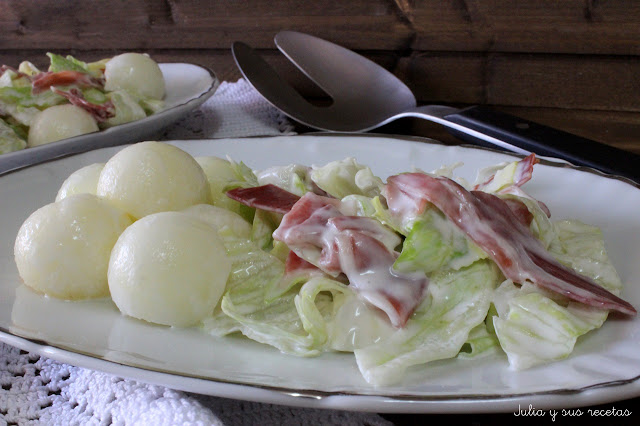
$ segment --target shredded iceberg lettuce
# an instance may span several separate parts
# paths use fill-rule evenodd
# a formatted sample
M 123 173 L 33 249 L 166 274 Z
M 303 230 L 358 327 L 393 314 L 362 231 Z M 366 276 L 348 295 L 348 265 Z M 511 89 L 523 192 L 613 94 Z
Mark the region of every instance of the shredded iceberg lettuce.
M 309 192 L 326 192 L 340 207 L 341 214 L 374 219 L 401 242 L 396 248 L 389 274 L 420 272 L 426 276 L 428 283 L 424 295 L 404 326 L 393 327 L 384 312 L 374 307 L 340 274 L 327 274 L 317 266 L 295 270 L 289 263 L 291 252 L 287 244 L 271 237 L 282 221 L 282 214 L 256 209 L 250 219 L 252 230 L 249 238 L 221 230 L 233 266 L 221 304 L 203 326 L 210 334 L 223 335 L 237 332 L 286 353 L 301 356 L 317 356 L 326 351 L 352 352 L 362 375 L 371 385 L 382 386 L 400 382 L 409 367 L 447 358 L 470 360 L 504 353 L 512 369 L 521 369 L 569 357 L 580 336 L 601 326 L 607 318 L 608 311 L 587 306 L 535 286 L 529 282 L 517 283 L 507 280 L 487 254 L 437 208 L 428 204 L 423 211 L 399 220 L 390 212 L 385 199 L 384 182 L 367 167 L 348 158 L 310 169 L 299 165 L 277 167 L 254 173 L 245 164 L 223 160 L 224 178 L 216 190 L 221 197 L 227 189 L 272 184 L 299 196 Z M 600 229 L 574 221 L 551 222 L 544 205 L 523 192 L 520 186 L 529 179 L 533 161 L 502 164 L 482 171 L 475 186 L 464 184 L 467 188 L 492 193 L 502 199 L 520 203 L 530 214 L 529 230 L 559 262 L 590 278 L 614 294 L 620 294 L 623 285 L 607 256 Z M 337 235 L 341 218 L 320 215 L 300 217 L 311 222 L 307 235 L 301 235 L 302 241 L 311 242 L 315 235 Z M 342 220 L 349 232 L 374 232 L 360 221 Z M 431 175 L 452 177 L 456 165 L 439 170 Z M 330 260 L 331 243 L 313 252 Z M 321 234 L 330 221 L 335 227 L 329 234 Z M 376 265 L 371 266 L 363 275 L 376 273 Z M 372 259 L 355 260 L 364 264 Z
M 97 61 L 99 62 L 88 63 L 81 61 L 70 55 L 64 57 L 60 55 L 49 52 L 47 55 L 50 60 L 49 72 L 72 71 L 84 73 L 97 78 L 102 77 L 103 71 L 107 60 Z
M 220 304 L 220 311 L 204 322 L 203 326 L 206 331 L 220 335 L 238 331 L 253 340 L 276 347 L 283 352 L 303 356 L 317 355 L 321 350 L 314 344 L 314 338 L 304 329 L 294 302 L 298 292 L 289 291 L 269 301 L 270 289 L 278 284 L 284 274 L 284 264 L 276 257 L 264 251 L 250 240 L 238 238 L 221 230 L 228 256 L 232 261 L 232 269 L 225 292 Z
M 348 158 L 340 161 L 335 161 L 321 167 L 314 167 L 311 173 L 311 179 L 323 190 L 332 196 L 338 198 L 343 198 L 352 194 L 363 195 L 369 197 L 373 197 L 380 194 L 383 183 L 379 177 L 375 176 L 369 167 L 358 164 L 354 158 Z
M 471 331 L 485 320 L 488 313 L 494 288 L 499 278 L 498 270 L 488 261 L 479 261 L 468 267 L 457 271 L 448 271 L 438 274 L 433 278 L 428 287 L 429 295 L 404 328 L 397 331 L 389 337 L 375 344 L 354 351 L 359 369 L 368 382 L 377 385 L 387 385 L 400 382 L 407 368 L 413 365 L 423 364 L 436 360 L 455 357 L 468 339 Z
M 20 150 L 26 148 L 26 141 L 17 134 L 16 131 L 3 120 L 0 117 L 0 154 L 3 154 Z
M 403 271 L 422 270 L 428 274 L 444 268 L 458 269 L 471 264 L 477 260 L 485 258 L 486 254 L 479 249 L 454 225 L 449 221 L 438 211 L 434 209 L 428 209 L 420 219 L 414 222 L 409 233 L 404 241 L 402 250 L 395 263 L 396 268 Z
M 139 120 L 146 117 L 146 112 L 140 105 L 137 99 L 132 96 L 129 92 L 122 90 L 112 92 L 108 93 L 107 98 L 113 103 L 115 110 L 115 115 L 109 118 L 103 123 L 104 127 L 109 127 Z
M 257 178 L 260 185 L 272 184 L 277 186 L 299 196 L 303 196 L 306 192 L 313 191 L 313 183 L 310 176 L 308 167 L 296 164 L 277 167 L 271 167 L 257 173 Z
M 601 327 L 608 315 L 608 311 L 569 301 L 552 293 L 543 291 L 529 284 L 518 286 L 510 281 L 505 281 L 496 291 L 496 306 L 499 314 L 493 318 L 493 325 L 501 346 L 507 355 L 512 368 L 518 370 L 565 358 L 571 354 L 578 338 L 591 330 Z M 604 249 L 604 242 L 599 229 L 576 221 L 565 220 L 554 224 L 560 247 L 555 247 L 551 252 L 566 265 L 591 278 L 616 295 L 620 293 L 622 284 Z

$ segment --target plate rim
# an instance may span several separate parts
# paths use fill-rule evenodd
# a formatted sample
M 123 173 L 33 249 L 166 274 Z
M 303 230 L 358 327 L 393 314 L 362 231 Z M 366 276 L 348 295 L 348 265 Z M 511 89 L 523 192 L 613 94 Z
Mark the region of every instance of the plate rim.
M 451 414 L 496 413 L 514 412 L 515 404 L 527 406 L 531 404 L 538 409 L 544 410 L 577 408 L 589 405 L 605 403 L 640 397 L 640 375 L 628 379 L 605 382 L 574 389 L 559 389 L 518 394 L 494 395 L 473 394 L 463 395 L 400 395 L 366 394 L 337 391 L 333 392 L 262 385 L 202 377 L 183 373 L 165 371 L 132 364 L 126 364 L 89 354 L 51 345 L 45 341 L 18 336 L 0 327 L 0 342 L 76 367 L 89 369 L 130 379 L 192 393 L 250 401 L 308 408 L 329 408 L 384 413 L 447 413 Z M 334 399 L 348 399 L 335 405 Z

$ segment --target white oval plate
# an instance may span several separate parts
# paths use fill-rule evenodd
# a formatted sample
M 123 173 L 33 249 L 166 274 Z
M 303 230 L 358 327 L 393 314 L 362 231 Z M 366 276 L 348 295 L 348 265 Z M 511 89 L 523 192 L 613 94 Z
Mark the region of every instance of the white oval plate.
M 413 368 L 399 386 L 375 388 L 364 381 L 351 354 L 328 353 L 316 358 L 297 358 L 241 337 L 213 338 L 194 329 L 179 329 L 156 326 L 122 316 L 110 300 L 67 302 L 42 297 L 28 290 L 20 281 L 13 259 L 13 243 L 19 227 L 32 211 L 53 200 L 62 181 L 74 170 L 94 162 L 104 162 L 121 148 L 117 147 L 92 151 L 16 171 L 0 177 L 0 245 L 0 340 L 56 360 L 187 391 L 247 400 L 302 406 L 382 412 L 513 412 L 532 403 L 538 409 L 567 408 L 608 402 L 640 396 L 640 319 L 611 318 L 603 327 L 580 340 L 572 356 L 563 361 L 521 372 L 510 371 L 505 357 L 496 356 L 478 360 L 447 360 Z M 256 169 L 292 163 L 317 164 L 352 156 L 383 177 L 417 167 L 427 171 L 460 161 L 465 163 L 458 174 L 472 180 L 478 168 L 515 158 L 491 151 L 367 135 L 356 136 L 318 135 L 239 139 L 178 141 L 172 142 L 194 155 L 232 156 Z M 640 190 L 631 183 L 563 165 L 539 164 L 527 192 L 547 203 L 554 219 L 575 218 L 602 228 L 610 255 L 625 284 L 623 298 L 640 308 L 640 220 Z
M 165 80 L 166 88 L 165 104 L 163 110 L 140 120 L 112 127 L 98 132 L 82 135 L 35 147 L 0 155 L 0 175 L 6 172 L 30 165 L 39 163 L 64 156 L 101 148 L 126 144 L 143 140 L 146 138 L 156 136 L 159 131 L 182 118 L 191 111 L 199 106 L 212 96 L 219 85 L 219 81 L 213 71 L 197 65 L 182 63 L 159 64 Z

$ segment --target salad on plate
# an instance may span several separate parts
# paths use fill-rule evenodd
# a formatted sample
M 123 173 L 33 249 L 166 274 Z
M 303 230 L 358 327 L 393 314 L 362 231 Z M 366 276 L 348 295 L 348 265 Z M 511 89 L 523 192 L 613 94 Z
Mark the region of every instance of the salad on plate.
M 64 56 L 47 52 L 50 64 L 47 70 L 40 70 L 32 62 L 24 61 L 16 68 L 6 65 L 0 66 L 0 155 L 101 130 L 117 125 L 142 119 L 161 110 L 164 106 L 165 84 L 161 70 L 157 63 L 146 54 L 126 53 L 95 62 L 83 62 L 70 55 Z
M 448 358 L 465 360 L 504 353 L 511 367 L 518 370 L 563 359 L 571 355 L 579 337 L 602 326 L 611 311 L 632 317 L 636 309 L 620 297 L 623 285 L 608 257 L 600 229 L 576 220 L 553 221 L 548 207 L 524 190 L 538 161 L 535 155 L 481 170 L 474 184 L 455 176 L 456 164 L 430 172 L 416 170 L 401 172 L 383 180 L 353 158 L 312 166 L 293 164 L 255 171 L 241 162 L 215 157 L 193 157 L 171 144 L 145 142 L 125 147 L 104 164 L 94 164 L 74 172 L 61 187 L 55 202 L 36 211 L 22 224 L 15 243 L 16 264 L 25 284 L 37 292 L 64 299 L 110 297 L 124 315 L 163 326 L 195 327 L 214 337 L 238 333 L 290 355 L 313 357 L 329 351 L 353 353 L 364 380 L 378 387 L 400 382 L 410 367 Z

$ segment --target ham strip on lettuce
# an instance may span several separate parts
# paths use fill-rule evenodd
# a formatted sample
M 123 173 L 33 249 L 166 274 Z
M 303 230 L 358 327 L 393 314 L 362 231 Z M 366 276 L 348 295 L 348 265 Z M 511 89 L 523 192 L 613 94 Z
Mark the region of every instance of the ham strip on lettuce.
M 66 71 L 50 72 L 43 72 L 36 75 L 32 78 L 32 90 L 34 94 L 40 93 L 50 89 L 53 86 L 61 86 L 76 85 L 85 88 L 92 87 L 99 88 L 103 88 L 103 83 L 97 79 L 92 77 L 88 74 L 76 71 L 64 70 Z
M 429 202 L 441 211 L 474 242 L 487 253 L 498 266 L 506 277 L 518 283 L 529 281 L 541 287 L 555 292 L 575 301 L 599 308 L 615 310 L 625 314 L 633 315 L 637 313 L 633 306 L 606 290 L 590 279 L 559 263 L 532 234 L 504 200 L 494 195 L 480 191 L 469 191 L 449 178 L 435 177 L 421 173 L 408 173 L 389 177 L 385 190 L 390 211 L 405 213 L 407 209 L 420 211 L 425 209 Z
M 394 270 L 393 265 L 398 255 L 393 249 L 400 243 L 400 238 L 391 230 L 372 218 L 347 215 L 341 211 L 342 205 L 341 200 L 309 193 L 299 197 L 273 185 L 266 185 L 260 187 L 236 189 L 226 192 L 230 198 L 250 206 L 276 212 L 288 210 L 273 235 L 274 239 L 285 243 L 297 257 L 315 266 L 324 272 L 335 277 L 344 274 L 352 287 L 356 289 L 362 298 L 386 313 L 394 326 L 401 327 L 405 325 L 410 316 L 422 301 L 427 284 L 425 273 L 402 273 Z M 290 205 L 295 196 L 298 201 Z

